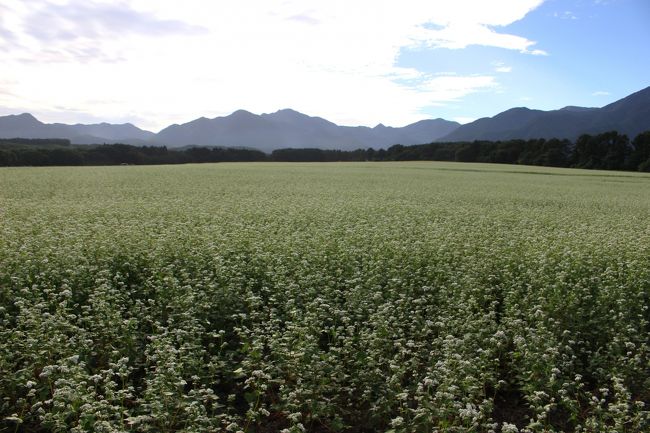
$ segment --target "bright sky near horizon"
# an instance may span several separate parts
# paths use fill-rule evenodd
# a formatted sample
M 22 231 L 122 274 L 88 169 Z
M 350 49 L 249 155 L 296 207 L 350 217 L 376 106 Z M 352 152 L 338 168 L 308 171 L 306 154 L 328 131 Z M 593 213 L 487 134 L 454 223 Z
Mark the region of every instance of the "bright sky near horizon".
M 571 105 L 600 107 L 650 85 L 650 0 L 263 0 L 211 1 L 199 0 L 0 0 L 0 115 L 30 112 L 42 121 L 70 123 L 129 122 L 154 132 L 172 123 L 183 123 L 199 117 L 223 116 L 242 108 L 258 114 L 288 108 L 345 125 L 377 125 L 403 126 L 421 119 L 441 117 L 463 123 L 517 106 L 549 110 Z

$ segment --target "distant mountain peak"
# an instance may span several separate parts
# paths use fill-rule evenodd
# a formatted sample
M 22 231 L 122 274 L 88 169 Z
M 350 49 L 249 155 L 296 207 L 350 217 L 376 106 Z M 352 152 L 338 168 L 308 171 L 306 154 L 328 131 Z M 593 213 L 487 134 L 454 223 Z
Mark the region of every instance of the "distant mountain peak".
M 253 116 L 257 117 L 256 115 L 246 110 L 242 109 L 239 109 L 235 111 L 229 116 L 234 116 L 238 117 L 243 116 Z
M 312 117 L 307 115 L 293 109 L 289 108 L 285 108 L 277 111 L 273 113 L 265 113 L 260 116 L 266 118 L 284 119 L 288 119 L 292 120 L 297 119 L 309 119 Z
M 6 116 L 16 119 L 21 122 L 36 123 L 42 123 L 34 116 L 30 113 L 20 113 L 22 114 Z
M 290 108 L 285 108 L 283 109 L 277 110 L 274 114 L 284 113 L 289 114 L 298 114 L 303 116 L 307 116 L 295 110 Z
M 20 118 L 30 119 L 37 120 L 31 113 L 24 112 L 26 113 L 20 113 L 22 114 L 15 115 L 15 117 Z
M 591 107 L 571 106 L 566 106 L 557 111 L 577 112 L 587 112 L 589 111 L 596 110 L 599 108 Z
M 536 111 L 524 106 L 520 106 L 518 107 L 513 107 L 502 112 L 498 114 L 510 113 L 521 112 L 525 112 Z
M 6 129 L 14 131 L 20 131 L 22 127 L 22 129 L 37 128 L 44 124 L 37 119 L 31 114 L 29 113 L 22 113 L 22 114 L 3 116 L 5 117 L 0 117 L 0 125 L 2 129 Z M 9 138 L 14 138 L 12 137 L 6 137 Z

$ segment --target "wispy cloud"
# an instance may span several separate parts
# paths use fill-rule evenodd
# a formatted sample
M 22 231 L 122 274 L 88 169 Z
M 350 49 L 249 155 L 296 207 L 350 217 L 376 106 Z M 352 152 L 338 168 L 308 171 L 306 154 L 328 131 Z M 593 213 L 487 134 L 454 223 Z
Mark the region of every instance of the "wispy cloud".
M 440 76 L 430 79 L 422 86 L 430 93 L 430 97 L 433 102 L 448 102 L 457 101 L 466 95 L 480 91 L 495 89 L 498 85 L 494 77 L 490 76 Z
M 13 19 L 0 21 L 0 35 L 12 44 L 11 51 L 15 53 L 15 58 L 21 61 L 34 63 L 103 61 L 110 62 L 126 60 L 120 52 L 137 37 L 152 38 L 199 35 L 208 32 L 206 28 L 190 24 L 174 19 L 158 18 L 152 12 L 136 10 L 127 3 L 121 2 L 72 1 L 65 3 L 34 0 L 27 2 L 7 1 L 2 14 Z
M 561 19 L 570 20 L 577 20 L 578 18 L 572 11 L 566 10 L 567 11 L 559 12 L 555 12 L 553 13 L 553 17 Z
M 430 46 L 452 49 L 461 49 L 473 45 L 488 46 L 517 51 L 528 54 L 539 54 L 543 50 L 533 48 L 537 43 L 519 35 L 501 32 L 500 28 L 519 20 L 531 11 L 539 6 L 545 0 L 528 0 L 517 2 L 506 0 L 499 0 L 488 2 L 477 2 L 469 0 L 461 0 L 459 1 L 443 1 L 444 9 L 439 10 L 437 14 L 429 17 L 429 22 L 438 25 L 438 28 L 422 29 L 420 36 L 422 42 Z
M 307 14 L 296 14 L 298 15 L 294 15 L 287 18 L 288 20 L 295 21 L 309 25 L 317 25 L 321 22 L 318 19 L 311 16 Z
M 203 27 L 189 24 L 179 20 L 157 18 L 153 13 L 145 11 L 139 11 L 122 2 L 110 3 L 103 3 L 91 1 L 62 3 L 36 2 L 41 4 L 29 11 L 23 22 L 23 28 L 26 33 L 38 40 L 52 43 L 60 40 L 68 42 L 79 39 L 99 39 L 104 40 L 108 37 L 119 38 L 131 35 L 139 35 L 155 37 L 201 33 L 207 30 Z
M 530 48 L 537 43 L 520 36 L 498 32 L 488 25 L 480 23 L 460 23 L 458 24 L 451 24 L 439 30 L 426 30 L 426 36 L 422 36 L 422 42 L 432 47 L 454 49 L 462 49 L 474 45 L 486 46 L 518 51 L 522 53 L 535 55 L 546 54 L 543 50 Z
M 512 67 L 505 64 L 506 63 L 496 61 L 492 63 L 495 72 L 506 73 L 508 73 L 512 71 Z
M 609 96 L 610 94 L 610 92 L 600 90 L 592 93 L 592 96 Z

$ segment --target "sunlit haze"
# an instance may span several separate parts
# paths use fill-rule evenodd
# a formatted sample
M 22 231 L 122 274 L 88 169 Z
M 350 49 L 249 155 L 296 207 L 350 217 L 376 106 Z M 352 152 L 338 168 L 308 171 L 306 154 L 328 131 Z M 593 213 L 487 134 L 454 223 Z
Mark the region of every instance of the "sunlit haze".
M 223 116 L 242 108 L 258 114 L 288 108 L 346 125 L 403 125 L 427 118 L 442 118 L 466 122 L 517 106 L 552 110 L 567 105 L 602 106 L 650 84 L 650 3 L 645 0 L 525 0 L 347 1 L 335 0 L 301 1 L 242 1 L 166 0 L 84 1 L 2 0 L 0 14 L 0 115 L 30 112 L 43 121 L 71 123 L 128 122 L 153 131 L 200 117 Z

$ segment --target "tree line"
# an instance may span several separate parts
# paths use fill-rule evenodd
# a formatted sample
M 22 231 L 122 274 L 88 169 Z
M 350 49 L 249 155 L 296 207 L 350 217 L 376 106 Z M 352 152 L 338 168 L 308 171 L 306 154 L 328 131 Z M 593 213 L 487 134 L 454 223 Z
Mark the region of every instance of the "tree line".
M 217 162 L 264 161 L 268 160 L 268 156 L 263 152 L 253 149 L 216 147 L 212 148 L 202 147 L 191 147 L 180 149 L 169 149 L 163 146 L 136 146 L 125 144 L 82 145 L 72 145 L 69 140 L 57 139 L 0 139 L 0 166 L 73 166 L 122 165 L 146 165 L 196 163 Z
M 446 142 L 406 146 L 397 144 L 385 149 L 362 149 L 351 151 L 312 149 L 282 149 L 274 151 L 271 155 L 271 160 L 303 162 L 318 161 L 398 161 L 421 160 L 496 163 L 611 170 L 650 171 L 650 131 L 639 134 L 632 141 L 625 135 L 614 131 L 593 135 L 583 134 L 575 142 L 565 139 L 535 139 L 525 140 L 517 139 L 500 141 Z
M 135 165 L 249 161 L 306 162 L 363 161 L 397 161 L 422 160 L 497 163 L 612 170 L 650 171 L 650 131 L 642 132 L 631 141 L 626 135 L 611 131 L 600 134 L 580 136 L 575 142 L 564 139 L 544 139 L 434 143 L 408 146 L 397 144 L 385 149 L 359 149 L 350 151 L 307 148 L 297 149 L 280 149 L 267 154 L 259 150 L 244 148 L 206 147 L 191 147 L 179 149 L 169 149 L 163 146 L 136 146 L 123 144 L 85 145 L 72 145 L 69 140 L 53 139 L 0 139 L 0 166 L 108 165 L 131 164 Z

